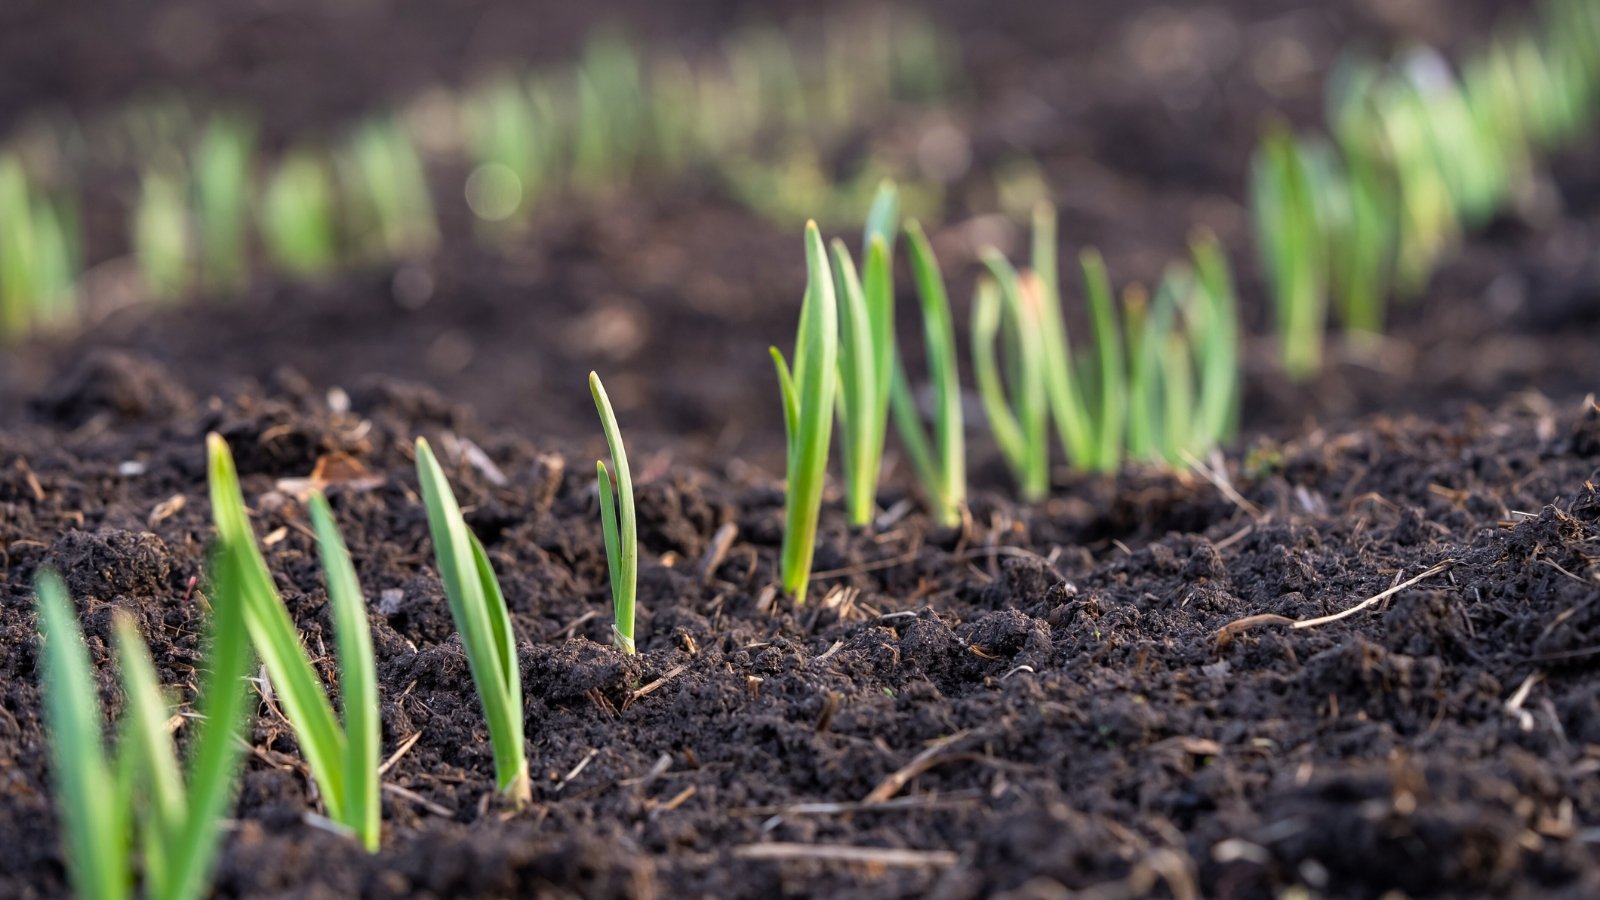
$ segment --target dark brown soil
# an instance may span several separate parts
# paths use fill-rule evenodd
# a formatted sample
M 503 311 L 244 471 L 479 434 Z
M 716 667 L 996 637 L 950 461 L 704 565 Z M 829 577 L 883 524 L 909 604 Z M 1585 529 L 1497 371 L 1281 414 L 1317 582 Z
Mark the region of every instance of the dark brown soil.
M 62 384 L 35 423 L 0 435 L 0 545 L 6 550 L 0 755 L 9 778 L 0 805 L 8 836 L 0 894 L 53 895 L 63 887 L 42 747 L 29 579 L 44 564 L 65 571 L 100 662 L 113 608 L 136 613 L 169 683 L 192 681 L 196 601 L 183 599 L 209 536 L 201 438 L 216 429 L 232 442 L 273 572 L 311 647 L 325 646 L 329 619 L 303 510 L 276 480 L 307 475 L 323 453 L 349 452 L 384 483 L 333 497 L 371 604 L 383 688 L 385 752 L 420 736 L 387 776 L 385 851 L 373 858 L 308 823 L 307 781 L 283 721 L 262 713 L 218 886 L 224 895 L 496 896 L 545 890 L 592 896 L 1055 896 L 1060 887 L 1210 897 L 1268 897 L 1299 883 L 1333 896 L 1593 896 L 1600 883 L 1596 836 L 1600 765 L 1600 596 L 1593 547 L 1600 538 L 1600 412 L 1527 400 L 1444 425 L 1408 418 L 1256 449 L 1235 471 L 1239 502 L 1200 479 L 1134 472 L 1113 483 L 1074 479 L 1039 509 L 980 493 L 967 533 L 936 530 L 914 512 L 870 534 L 850 535 L 830 511 L 810 607 L 771 603 L 782 496 L 769 478 L 721 479 L 684 467 L 641 464 L 641 655 L 629 660 L 606 646 L 604 559 L 588 465 L 482 430 L 425 388 L 375 383 L 338 414 L 293 379 L 225 399 L 195 400 L 146 363 L 108 356 Z M 477 442 L 507 480 L 497 488 L 480 468 L 450 466 L 465 507 L 501 573 L 520 640 L 536 804 L 509 818 L 492 800 L 492 766 L 479 711 L 435 574 L 408 453 L 413 434 Z M 742 859 L 767 842 L 952 851 L 954 863 L 912 868 Z M 1223 630 L 1244 616 L 1332 614 L 1440 564 L 1449 567 L 1361 613 L 1320 627 Z M 880 788 L 931 747 L 925 768 L 899 788 Z M 721 556 L 710 551 L 721 528 L 735 535 Z
M 1017 507 L 979 434 L 972 525 L 956 533 L 905 512 L 906 474 L 893 467 L 881 501 L 897 511 L 872 533 L 850 534 L 830 503 L 811 606 L 793 609 L 772 592 L 781 526 L 781 428 L 765 345 L 791 341 L 802 274 L 797 241 L 694 183 L 564 215 L 506 252 L 488 252 L 451 232 L 440 255 L 399 277 L 433 283 L 420 308 L 397 303 L 394 270 L 366 271 L 323 285 L 262 284 L 240 301 L 114 313 L 77 338 L 43 342 L 0 355 L 0 843 L 0 896 L 55 897 L 65 890 L 40 718 L 31 578 L 45 564 L 66 573 L 98 663 L 105 665 L 112 609 L 135 612 L 167 684 L 194 682 L 198 600 L 188 594 L 210 536 L 202 438 L 215 429 L 231 441 L 271 567 L 310 647 L 325 647 L 331 622 L 302 507 L 278 480 L 308 476 L 323 455 L 348 452 L 383 482 L 332 496 L 369 599 L 382 680 L 386 754 L 416 740 L 386 775 L 384 852 L 372 858 L 315 824 L 316 805 L 285 722 L 262 710 L 217 885 L 222 896 L 1023 897 L 1277 897 L 1299 887 L 1329 897 L 1600 897 L 1600 496 L 1600 415 L 1583 397 L 1600 384 L 1592 331 L 1600 314 L 1600 184 L 1582 151 L 1555 164 L 1554 214 L 1499 223 L 1456 256 L 1420 303 L 1399 310 L 1382 367 L 1349 349 L 1318 384 L 1298 389 L 1269 378 L 1270 341 L 1252 341 L 1248 435 L 1225 464 L 1237 496 L 1198 476 L 1135 470 L 1113 481 L 1062 474 L 1048 504 Z M 1267 326 L 1238 197 L 1257 124 L 1272 109 L 1311 122 L 1326 61 L 1349 39 L 1415 36 L 1459 48 L 1489 31 L 1497 3 L 1248 1 L 1214 10 L 1131 2 L 934 6 L 961 36 L 973 82 L 962 112 L 980 172 L 1021 153 L 1039 158 L 1057 191 L 1068 241 L 1100 243 L 1120 278 L 1153 278 L 1196 223 L 1210 224 L 1233 252 L 1253 333 Z M 125 97 L 136 72 L 266 104 L 272 129 L 337 122 L 370 98 L 462 76 L 465 48 L 487 40 L 509 56 L 527 24 L 472 30 L 413 4 L 377 4 L 337 30 L 296 4 L 220 5 L 220 47 L 262 47 L 149 71 L 136 50 L 99 47 L 71 14 L 37 1 L 16 7 L 40 45 L 86 48 L 0 92 L 0 113 L 48 99 L 89 106 Z M 472 440 L 505 478 L 444 455 L 469 519 L 499 569 L 519 636 L 536 804 L 512 815 L 495 803 L 487 737 L 434 568 L 408 447 L 415 436 Z M 640 656 L 626 659 L 607 647 L 608 597 L 591 458 L 600 434 L 582 377 L 603 372 L 629 442 L 640 492 Z M 1017 239 L 994 225 L 986 181 L 975 174 L 956 185 L 939 246 L 963 321 L 973 241 Z M 749 858 L 792 844 L 920 851 L 926 866 Z M 646 33 L 698 34 L 749 9 L 699 2 L 675 22 L 662 7 L 641 20 Z M 1256 615 L 1305 619 L 1336 613 L 1441 565 L 1438 572 L 1342 620 L 1300 630 Z M 1140 55 L 1151 34 L 1216 42 L 1237 53 Z M 1309 69 L 1263 70 L 1289 38 L 1308 52 Z M 329 86 L 275 105 L 284 71 Z M 557 52 L 582 28 L 575 13 L 536 42 Z M 114 712 L 120 696 L 103 668 L 103 699 Z M 0 48 L 30 43 L 1 27 Z

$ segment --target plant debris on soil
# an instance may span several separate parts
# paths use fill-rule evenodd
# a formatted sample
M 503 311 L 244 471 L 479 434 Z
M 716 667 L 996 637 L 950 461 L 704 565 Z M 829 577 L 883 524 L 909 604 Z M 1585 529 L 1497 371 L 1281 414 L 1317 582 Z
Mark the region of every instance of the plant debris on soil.
M 1330 896 L 1594 896 L 1600 889 L 1600 682 L 1599 498 L 1600 409 L 1528 398 L 1444 424 L 1406 418 L 1269 446 L 1201 477 L 1130 471 L 1113 482 L 1075 477 L 1046 505 L 1028 508 L 980 491 L 966 529 L 936 529 L 892 487 L 878 528 L 850 535 L 835 502 L 826 516 L 813 603 L 795 609 L 774 595 L 782 494 L 771 477 L 729 480 L 680 466 L 639 473 L 639 657 L 609 648 L 605 561 L 593 480 L 583 462 L 487 431 L 424 387 L 379 381 L 333 405 L 289 379 L 219 398 L 194 398 L 150 362 L 89 363 L 0 436 L 0 544 L 5 554 L 0 752 L 9 787 L 0 797 L 6 854 L 0 894 L 52 896 L 64 889 L 43 752 L 30 579 L 44 565 L 64 572 L 102 666 L 113 609 L 135 614 L 167 684 L 192 684 L 208 527 L 203 435 L 215 429 L 231 442 L 270 567 L 325 677 L 333 677 L 329 613 L 301 498 L 309 477 L 330 493 L 371 601 L 383 704 L 385 850 L 375 858 L 324 831 L 289 729 L 270 702 L 263 703 L 217 888 L 222 895 L 498 896 L 542 890 L 588 896 L 1056 896 L 1060 886 L 1101 896 L 1261 897 L 1299 884 Z M 495 802 L 491 751 L 431 559 L 409 452 L 417 433 L 440 445 L 469 519 L 502 575 L 522 660 L 535 804 L 519 816 Z M 1345 611 L 1381 594 L 1357 612 L 1310 628 L 1289 624 Z M 103 667 L 103 698 L 114 713 L 119 693 Z

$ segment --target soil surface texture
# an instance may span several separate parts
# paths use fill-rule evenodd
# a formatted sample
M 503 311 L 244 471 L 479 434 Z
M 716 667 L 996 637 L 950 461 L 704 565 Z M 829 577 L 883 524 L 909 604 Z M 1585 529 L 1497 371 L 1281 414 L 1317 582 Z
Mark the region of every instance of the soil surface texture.
M 62 570 L 81 611 L 110 710 L 119 704 L 105 659 L 112 611 L 135 614 L 168 684 L 193 685 L 208 522 L 202 437 L 215 430 L 231 441 L 269 564 L 310 648 L 331 643 L 329 612 L 296 482 L 333 454 L 349 456 L 330 492 L 371 605 L 382 688 L 385 753 L 403 751 L 385 776 L 385 851 L 373 858 L 315 826 L 307 779 L 285 721 L 263 706 L 217 888 L 225 896 L 491 896 L 542 891 L 588 896 L 1059 896 L 1060 885 L 1114 896 L 1267 897 L 1298 884 L 1329 896 L 1594 896 L 1600 885 L 1593 816 L 1600 807 L 1600 604 L 1594 546 L 1600 538 L 1600 410 L 1530 397 L 1444 425 L 1409 417 L 1257 448 L 1212 478 L 1131 471 L 1114 482 L 1070 477 L 1050 502 L 1030 509 L 980 491 L 965 529 L 935 529 L 891 486 L 879 526 L 852 534 L 830 504 L 810 604 L 797 608 L 773 594 L 782 494 L 769 476 L 733 479 L 639 458 L 641 653 L 630 659 L 607 646 L 605 564 L 590 462 L 485 430 L 426 388 L 382 381 L 330 401 L 289 373 L 245 393 L 199 399 L 145 360 L 102 354 L 36 401 L 36 421 L 0 431 L 0 547 L 4 547 L 0 737 L 6 853 L 0 894 L 51 897 L 64 887 L 43 751 L 30 579 L 44 565 Z M 409 450 L 418 433 L 440 444 L 465 509 L 501 575 L 518 638 L 536 802 L 516 815 L 495 801 L 485 729 L 434 568 Z M 815 857 L 833 846 L 869 853 L 865 863 Z M 1292 622 L 1355 611 L 1305 628 Z

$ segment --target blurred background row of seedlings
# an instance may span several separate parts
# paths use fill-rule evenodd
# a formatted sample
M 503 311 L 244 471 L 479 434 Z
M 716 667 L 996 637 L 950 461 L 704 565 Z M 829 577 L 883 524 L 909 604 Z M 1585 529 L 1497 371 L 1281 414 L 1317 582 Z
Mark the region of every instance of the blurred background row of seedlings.
M 132 296 L 159 300 L 237 294 L 249 284 L 254 265 L 298 277 L 319 277 L 341 266 L 420 257 L 435 248 L 440 232 L 435 200 L 459 190 L 486 240 L 514 235 L 560 198 L 614 196 L 645 180 L 700 174 L 778 224 L 853 216 L 883 176 L 906 171 L 916 150 L 885 128 L 861 149 L 846 177 L 836 177 L 835 156 L 865 128 L 882 126 L 895 108 L 930 106 L 953 89 L 956 58 L 953 42 L 916 13 L 881 8 L 776 26 L 748 26 L 730 35 L 716 52 L 695 58 L 668 51 L 644 53 L 615 32 L 597 33 L 575 64 L 530 72 L 498 74 L 462 91 L 430 89 L 400 111 L 372 116 L 332 141 L 304 141 L 272 154 L 263 147 L 251 117 L 239 112 L 199 113 L 181 98 L 159 97 L 85 124 L 60 115 L 39 119 L 0 150 L 0 340 L 76 322 L 89 289 L 86 265 L 130 251 L 138 274 Z M 112 247 L 86 251 L 85 205 L 104 202 L 89 185 L 133 182 L 126 204 L 127 234 Z M 908 207 L 936 210 L 942 189 L 923 178 L 903 189 Z M 464 174 L 464 184 L 430 186 Z
M 1443 257 L 1471 231 L 1508 212 L 1525 213 L 1538 205 L 1536 160 L 1591 133 L 1600 117 L 1600 5 L 1590 0 L 1547 0 L 1534 20 L 1505 26 L 1488 44 L 1453 68 L 1439 53 L 1424 47 L 1412 48 L 1386 63 L 1353 52 L 1342 59 L 1329 78 L 1325 105 L 1328 134 L 1295 134 L 1279 122 L 1270 126 L 1254 160 L 1250 195 L 1262 266 L 1273 298 L 1283 366 L 1292 379 L 1305 380 L 1319 371 L 1330 314 L 1355 339 L 1383 332 L 1389 297 L 1405 300 L 1420 296 Z

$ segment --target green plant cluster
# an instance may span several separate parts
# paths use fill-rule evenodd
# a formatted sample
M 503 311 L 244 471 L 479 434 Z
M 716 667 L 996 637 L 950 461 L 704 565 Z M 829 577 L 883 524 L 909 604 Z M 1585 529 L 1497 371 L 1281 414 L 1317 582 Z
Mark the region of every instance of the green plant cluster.
M 998 251 L 987 250 L 972 309 L 971 364 L 989 429 L 1025 500 L 1038 501 L 1050 492 L 1051 429 L 1073 467 L 1111 473 L 1130 459 L 1184 467 L 1231 438 L 1236 429 L 1240 388 L 1240 332 L 1232 274 L 1218 242 L 1208 234 L 1195 236 L 1190 260 L 1170 264 L 1152 298 L 1136 285 L 1125 290 L 1119 310 L 1105 266 L 1096 252 L 1087 249 L 1080 258 L 1091 340 L 1076 346 L 1069 338 L 1058 269 L 1056 210 L 1044 203 L 1035 210 L 1031 265 L 1020 271 Z M 815 223 L 807 225 L 805 241 L 808 277 L 792 365 L 773 347 L 787 434 L 786 524 L 780 562 L 780 582 L 797 602 L 803 602 L 810 577 L 835 418 L 847 520 L 858 528 L 873 522 L 887 427 L 892 418 L 931 513 L 941 524 L 956 525 L 963 516 L 966 491 L 964 419 L 956 347 L 945 281 L 926 235 L 913 219 L 902 226 L 923 319 L 933 401 L 931 437 L 900 359 L 894 328 L 893 238 L 898 233 L 894 186 L 885 183 L 869 211 L 864 240 L 865 270 L 859 274 L 846 244 L 835 239 L 828 250 Z
M 1078 346 L 1070 339 L 1057 258 L 1056 210 L 1047 203 L 1035 210 L 1030 266 L 1020 271 L 997 250 L 983 253 L 987 273 L 979 282 L 972 312 L 972 359 L 977 386 L 992 432 L 1025 500 L 1040 500 L 1050 491 L 1051 425 L 1070 465 L 1087 471 L 1114 472 L 1130 459 L 1183 465 L 1231 438 L 1236 426 L 1240 386 L 1240 340 L 1233 280 L 1221 247 L 1207 234 L 1194 238 L 1191 261 L 1170 264 L 1152 297 L 1136 285 L 1123 292 L 1120 312 L 1104 262 L 1093 248 L 1078 256 L 1091 340 Z
M 327 499 L 313 491 L 306 503 L 325 574 L 336 640 L 336 689 L 343 721 L 281 598 L 256 541 L 231 454 L 221 436 L 208 437 L 208 466 L 216 539 L 209 563 L 206 669 L 185 770 L 171 735 L 174 717 L 138 625 L 126 614 L 116 617 L 114 642 L 125 700 L 113 752 L 108 751 L 93 669 L 73 605 L 59 576 L 46 571 L 36 581 L 46 718 L 73 891 L 80 897 L 107 900 L 130 896 L 137 881 L 147 897 L 176 900 L 205 896 L 236 783 L 251 703 L 246 679 L 259 658 L 271 688 L 261 687 L 290 725 L 330 826 L 346 831 L 370 853 L 381 845 L 381 728 L 378 680 L 365 600 Z M 500 790 L 514 805 L 525 805 L 532 796 L 524 744 L 520 673 L 507 605 L 485 550 L 467 527 L 445 476 L 425 440 L 416 445 L 418 476 L 443 587 L 483 706 Z
M 1467 232 L 1483 226 L 1525 195 L 1537 159 L 1593 130 L 1600 113 L 1600 5 L 1588 0 L 1545 0 L 1541 16 L 1529 25 L 1508 27 L 1456 69 L 1427 47 L 1411 49 L 1384 65 L 1358 54 L 1344 57 L 1327 84 L 1327 135 L 1296 135 L 1280 123 L 1271 124 L 1253 162 L 1250 197 L 1263 271 L 1273 297 L 1283 365 L 1290 378 L 1305 379 L 1319 371 L 1330 309 L 1348 332 L 1371 335 L 1383 330 L 1388 297 L 1415 297 L 1424 287 L 1443 255 Z

